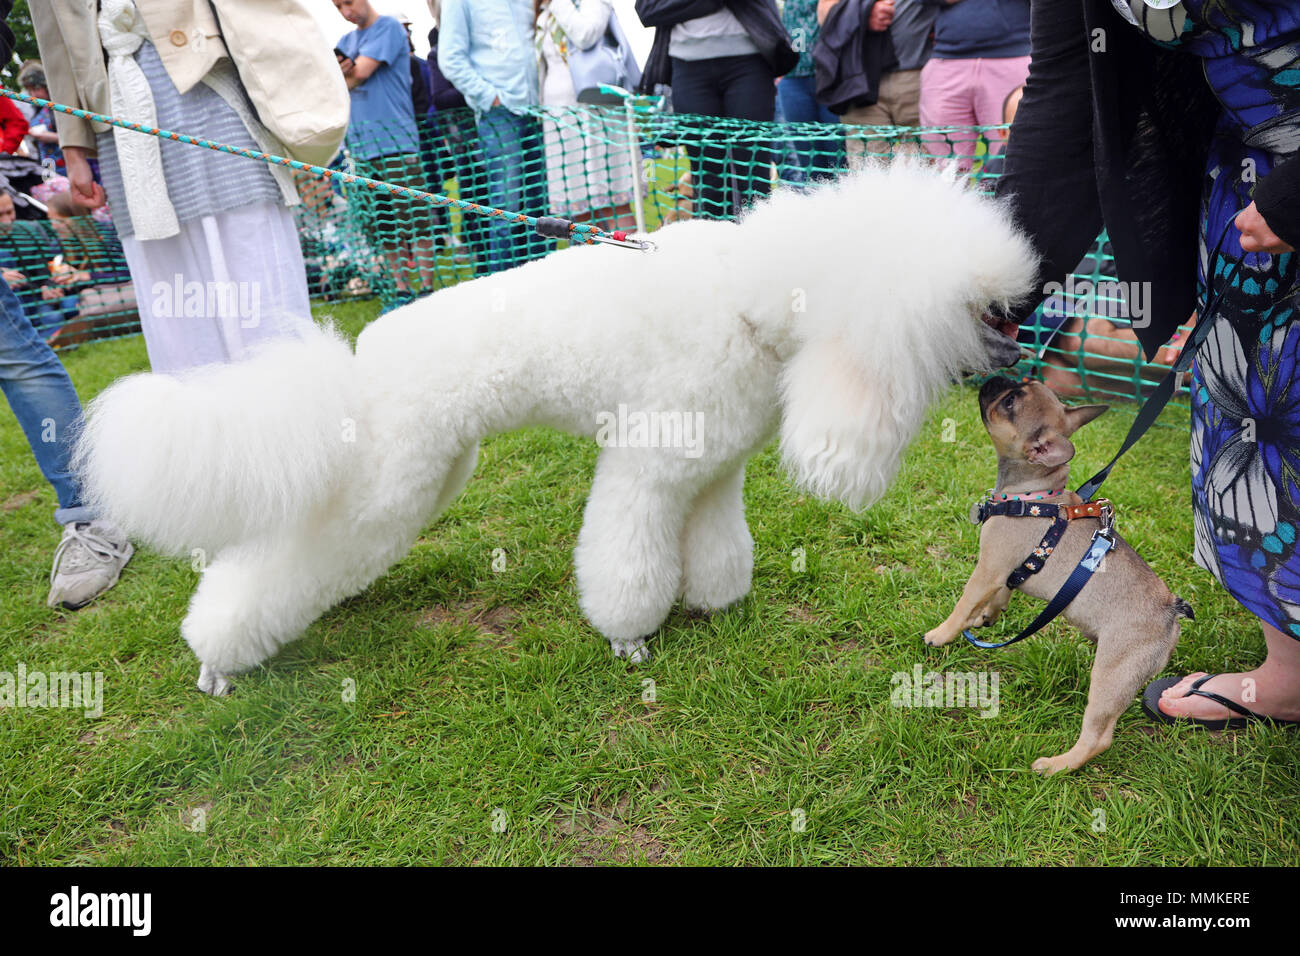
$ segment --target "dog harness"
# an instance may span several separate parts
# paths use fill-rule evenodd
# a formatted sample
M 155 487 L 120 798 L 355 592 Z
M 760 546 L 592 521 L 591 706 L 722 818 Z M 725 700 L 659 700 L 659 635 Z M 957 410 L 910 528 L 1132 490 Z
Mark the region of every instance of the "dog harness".
M 1047 503 L 1036 499 L 995 500 L 991 495 L 972 507 L 970 517 L 973 523 L 980 524 L 995 516 L 1051 518 L 1052 522 L 1039 544 L 1030 554 L 1007 578 L 1006 585 L 1009 589 L 1017 589 L 1032 575 L 1041 570 L 1072 521 L 1087 518 L 1095 518 L 1100 522 L 1087 551 L 1063 586 L 1034 621 L 1017 635 L 1003 642 L 985 642 L 974 637 L 970 630 L 964 630 L 963 635 L 971 645 L 986 649 L 1001 648 L 1025 639 L 1042 628 L 1069 605 L 1090 579 L 1104 557 L 1114 546 L 1114 509 L 1110 501 L 1104 498 L 1075 505 Z

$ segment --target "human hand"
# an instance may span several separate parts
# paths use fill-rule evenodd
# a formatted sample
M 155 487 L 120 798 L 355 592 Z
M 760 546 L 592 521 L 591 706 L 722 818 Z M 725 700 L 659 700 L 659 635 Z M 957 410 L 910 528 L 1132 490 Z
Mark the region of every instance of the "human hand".
M 106 203 L 106 196 L 101 186 L 94 182 L 92 173 L 83 148 L 70 146 L 63 149 L 66 168 L 66 175 L 70 183 L 69 195 L 76 204 L 90 211 L 101 207 Z
M 352 74 L 355 64 L 353 60 L 345 56 L 337 55 L 336 59 L 340 67 L 342 74 L 346 77 Z
M 894 16 L 894 5 L 893 0 L 877 0 L 870 11 L 868 22 L 868 29 L 874 32 L 882 32 L 887 30 Z
M 25 274 L 20 271 L 6 268 L 2 272 L 5 282 L 12 287 L 20 287 L 25 286 L 28 280 Z
M 51 285 L 46 285 L 41 288 L 41 296 L 43 300 L 51 301 L 63 298 L 64 294 L 61 290 Z
M 1240 212 L 1234 220 L 1234 224 L 1241 234 L 1241 248 L 1246 252 L 1282 253 L 1296 251 L 1293 247 L 1277 236 L 1268 225 L 1258 210 L 1254 201 Z

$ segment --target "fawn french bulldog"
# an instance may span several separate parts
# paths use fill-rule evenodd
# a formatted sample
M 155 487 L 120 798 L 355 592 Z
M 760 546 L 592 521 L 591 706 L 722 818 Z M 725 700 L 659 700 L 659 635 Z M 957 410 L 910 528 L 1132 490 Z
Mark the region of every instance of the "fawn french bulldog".
M 1025 516 L 994 514 L 982 522 L 978 562 L 952 614 L 923 637 L 927 645 L 938 647 L 953 641 L 965 629 L 993 623 L 1007 606 L 1013 586 L 1037 599 L 1049 601 L 1060 589 L 1088 549 L 1102 510 L 1068 490 L 1069 463 L 1076 452 L 1069 436 L 1108 409 L 1103 405 L 1066 407 L 1046 385 L 997 377 L 987 382 L 978 393 L 982 419 L 998 454 L 998 473 L 991 502 L 1024 501 Z M 1177 641 L 1182 618 L 1193 619 L 1193 609 L 1170 590 L 1133 549 L 1116 534 L 1115 545 L 1098 570 L 1062 614 L 1097 646 L 1081 735 L 1066 753 L 1036 760 L 1032 769 L 1047 774 L 1079 767 L 1108 748 L 1118 719 L 1142 686 L 1164 667 Z M 1043 547 L 1058 510 L 1067 523 L 1056 545 Z

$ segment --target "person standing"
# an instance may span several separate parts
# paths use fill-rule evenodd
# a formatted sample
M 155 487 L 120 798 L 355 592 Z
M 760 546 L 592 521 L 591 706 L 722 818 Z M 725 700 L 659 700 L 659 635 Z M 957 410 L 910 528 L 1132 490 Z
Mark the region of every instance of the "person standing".
M 54 517 L 64 528 L 54 559 L 46 605 L 71 610 L 79 609 L 114 585 L 134 550 L 120 530 L 101 520 L 83 502 L 70 464 L 71 444 L 82 415 L 79 399 L 65 369 L 31 324 L 5 278 L 0 278 L 0 387 L 28 441 L 41 472 L 54 489 L 58 504 Z M 0 0 L 0 62 L 7 62 L 13 53 L 14 37 L 6 21 L 11 8 L 10 0 Z
M 1030 61 L 1030 0 L 921 0 L 939 13 L 935 23 L 934 53 L 921 72 L 920 121 L 924 127 L 996 126 L 1002 122 L 1003 108 L 1010 94 L 1025 83 Z M 935 156 L 957 156 L 961 171 L 969 170 L 978 134 L 937 134 L 924 137 L 927 151 Z M 1002 138 L 1000 134 L 991 134 L 990 148 Z
M 1041 283 L 1060 281 L 1106 222 L 1120 285 L 1143 284 L 1150 314 L 1133 330 L 1151 358 L 1195 309 L 1209 332 L 1193 363 L 1191 381 L 1191 479 L 1194 557 L 1260 624 L 1267 653 L 1261 665 L 1241 672 L 1160 678 L 1147 687 L 1143 707 L 1154 720 L 1219 729 L 1263 718 L 1300 722 L 1300 416 L 1295 405 L 1300 351 L 1295 292 L 1300 262 L 1300 73 L 1290 67 L 1300 38 L 1300 6 L 1249 0 L 1190 0 L 1158 7 L 1140 0 L 1035 0 L 1029 75 L 1005 153 L 1005 170 L 996 188 L 1041 254 Z M 1035 307 L 1031 301 L 1013 317 L 1021 320 Z
M 852 126 L 913 128 L 924 123 L 920 110 L 923 70 L 931 56 L 933 31 L 938 9 L 924 0 L 875 0 L 867 13 L 866 29 L 875 33 L 887 33 L 892 53 L 882 70 L 875 102 L 848 108 L 840 117 L 842 123 Z M 850 167 L 859 168 L 870 159 L 888 160 L 899 143 L 897 139 L 877 138 L 866 139 L 861 135 L 850 135 L 846 144 Z M 819 0 L 818 17 L 823 23 L 836 3 L 853 0 Z
M 56 120 L 71 190 L 82 205 L 93 208 L 107 195 L 134 287 L 150 362 L 156 373 L 177 373 L 205 364 L 238 361 L 265 340 L 301 335 L 312 326 L 304 265 L 295 222 L 287 207 L 299 201 L 288 169 L 115 127 L 98 127 L 87 120 L 60 112 Z M 295 75 L 313 77 L 311 132 L 292 144 L 295 149 L 312 139 L 311 155 L 333 152 L 341 135 L 342 82 L 332 91 L 318 72 L 329 60 L 312 59 L 303 39 L 322 42 L 306 9 L 296 0 L 220 0 L 214 5 L 196 0 L 106 0 L 91 5 L 77 0 L 50 0 L 30 8 L 52 99 L 241 147 L 284 154 L 287 145 L 265 123 L 287 134 L 304 114 L 299 105 L 303 90 L 281 81 L 286 62 L 292 62 Z M 97 154 L 103 187 L 94 181 L 88 159 Z M 182 294 L 186 287 L 203 289 L 201 297 Z M 273 55 L 280 43 L 286 56 Z
M 62 154 L 59 148 L 55 122 L 51 108 L 46 106 L 38 108 L 29 121 L 29 136 L 36 149 L 36 159 L 44 166 L 61 175 L 66 171 Z M 46 100 L 50 99 L 43 68 L 38 61 L 27 61 L 20 70 L 18 78 L 19 84 L 26 93 L 34 98 Z
M 815 95 L 816 79 L 812 53 L 818 35 L 817 0 L 786 0 L 782 8 L 782 20 L 791 39 L 791 44 L 798 57 L 795 67 L 777 81 L 778 102 L 784 122 L 802 124 L 837 124 L 840 120 L 826 105 L 818 102 Z M 791 144 L 801 169 L 797 175 L 815 180 L 832 178 L 843 163 L 844 146 L 838 137 L 800 137 Z
M 770 192 L 771 146 L 727 142 L 734 137 L 712 117 L 730 117 L 770 123 L 775 116 L 775 82 L 799 62 L 773 0 L 637 0 L 635 9 L 644 26 L 655 28 L 655 36 L 642 78 L 641 90 L 652 93 L 658 84 L 671 85 L 674 112 L 700 118 L 688 121 L 692 134 L 685 147 L 690 158 L 695 197 L 695 214 L 715 218 L 735 218 L 744 206 Z
M 345 143 L 359 175 L 427 192 L 412 92 L 412 56 L 408 34 L 396 18 L 380 15 L 368 0 L 332 0 L 340 14 L 357 27 L 338 40 L 339 64 L 350 93 L 351 115 Z M 363 215 L 363 228 L 374 246 L 384 251 L 399 300 L 415 294 L 408 278 L 408 267 L 414 266 L 420 277 L 421 292 L 431 292 L 436 286 L 436 226 L 432 205 L 417 200 L 360 187 L 351 197 Z
M 636 222 L 631 205 L 634 200 L 633 177 L 629 164 L 628 135 L 623 115 L 579 106 L 569 63 L 569 53 L 594 47 L 606 34 L 614 14 L 611 0 L 535 0 L 541 86 L 540 103 L 548 115 L 544 128 L 550 206 L 554 213 L 582 221 L 593 221 L 604 229 L 635 229 Z
M 440 3 L 430 0 L 430 10 L 436 22 L 428 34 L 430 53 L 423 63 L 424 77 L 430 100 L 427 115 L 420 122 L 424 141 L 429 145 L 423 156 L 427 178 L 432 182 L 440 183 L 455 178 L 459 198 L 484 202 L 486 178 L 478 132 L 463 96 L 443 74 L 438 64 Z M 449 231 L 457 256 L 470 258 L 475 276 L 484 275 L 489 257 L 486 217 L 464 212 L 460 217 L 460 237 Z
M 539 81 L 532 0 L 443 0 L 437 60 L 441 70 L 474 111 L 486 172 L 485 203 L 508 212 L 536 216 L 547 214 L 546 165 L 542 127 L 530 110 L 539 104 Z M 549 242 L 526 226 L 493 216 L 487 223 L 489 250 L 488 272 L 496 272 L 546 254 Z

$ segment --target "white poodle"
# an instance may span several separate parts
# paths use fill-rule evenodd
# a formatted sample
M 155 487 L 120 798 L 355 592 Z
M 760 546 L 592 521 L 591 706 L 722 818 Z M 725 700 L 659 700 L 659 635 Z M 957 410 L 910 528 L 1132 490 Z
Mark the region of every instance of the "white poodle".
M 361 333 L 354 352 L 333 332 L 273 345 L 244 363 L 199 369 L 183 377 L 138 373 L 113 385 L 91 405 L 78 462 L 89 501 L 131 535 L 167 553 L 193 554 L 205 564 L 181 631 L 201 663 L 200 688 L 225 693 L 229 676 L 261 664 L 334 604 L 363 590 L 406 554 L 423 527 L 453 500 L 472 474 L 480 438 L 526 425 L 546 425 L 602 441 L 601 451 L 574 558 L 581 609 L 619 657 L 644 660 L 647 641 L 679 599 L 689 610 L 719 610 L 741 599 L 751 587 L 752 545 L 741 500 L 745 464 L 779 429 L 784 460 L 795 481 L 815 495 L 861 509 L 885 493 L 933 398 L 965 372 L 1006 366 L 1019 355 L 1015 344 L 980 320 L 985 311 L 1005 308 L 1030 293 L 1035 255 L 1001 208 L 950 174 L 898 164 L 857 174 L 810 194 L 780 193 L 736 223 L 693 220 L 660 229 L 653 254 L 604 246 L 572 248 L 506 272 L 451 287 L 381 317 Z

